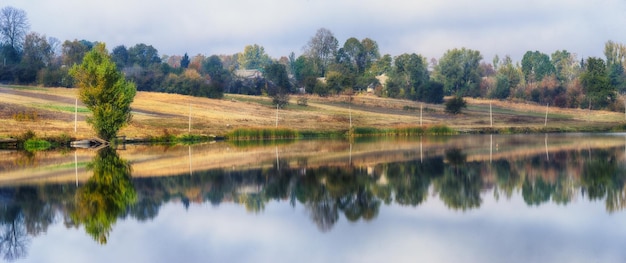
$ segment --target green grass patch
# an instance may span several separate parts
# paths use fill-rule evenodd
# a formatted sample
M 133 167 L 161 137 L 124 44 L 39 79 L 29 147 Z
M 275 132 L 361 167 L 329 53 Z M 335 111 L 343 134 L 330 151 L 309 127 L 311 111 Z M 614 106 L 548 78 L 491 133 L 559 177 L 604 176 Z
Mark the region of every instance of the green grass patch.
M 290 139 L 299 138 L 300 136 L 298 132 L 294 130 L 285 128 L 240 128 L 232 131 L 226 137 L 230 140 L 259 140 L 286 139 Z
M 45 140 L 43 140 L 31 138 L 31 139 L 26 140 L 24 143 L 24 149 L 29 152 L 42 151 L 49 149 L 52 145 L 51 143 Z
M 62 105 L 44 104 L 45 105 L 38 104 L 40 105 L 35 105 L 35 107 L 40 108 L 65 112 L 69 112 L 73 113 L 76 111 L 75 106 L 66 106 Z M 77 110 L 78 113 L 90 113 L 90 110 L 85 107 L 78 107 Z
M 136 140 L 131 141 L 137 143 L 144 143 L 167 144 L 172 144 L 170 145 L 179 144 L 183 144 L 187 145 L 192 144 L 203 142 L 212 141 L 217 138 L 210 136 L 206 135 L 202 135 L 186 134 L 177 136 L 170 133 L 168 129 L 164 129 L 162 136 L 153 137 L 149 137 L 144 139 Z

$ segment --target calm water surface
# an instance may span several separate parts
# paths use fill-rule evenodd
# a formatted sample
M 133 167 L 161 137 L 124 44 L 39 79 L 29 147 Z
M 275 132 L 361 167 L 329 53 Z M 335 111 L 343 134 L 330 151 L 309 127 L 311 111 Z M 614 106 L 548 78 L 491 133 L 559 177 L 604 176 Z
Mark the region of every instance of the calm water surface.
M 98 151 L 36 152 L 0 151 L 0 260 L 15 262 L 626 262 L 626 224 L 626 134 L 552 134 L 548 135 L 497 135 L 378 139 L 303 141 L 268 143 L 218 143 L 188 146 L 129 146 Z

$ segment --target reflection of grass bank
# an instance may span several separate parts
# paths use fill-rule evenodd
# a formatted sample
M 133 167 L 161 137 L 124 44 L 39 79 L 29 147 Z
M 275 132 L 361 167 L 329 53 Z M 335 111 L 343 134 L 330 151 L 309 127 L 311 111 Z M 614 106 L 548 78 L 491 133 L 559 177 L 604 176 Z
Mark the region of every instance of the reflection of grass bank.
M 464 130 L 459 130 L 460 133 L 479 134 L 521 134 L 544 133 L 557 133 L 580 132 L 587 132 L 591 133 L 598 132 L 617 132 L 626 130 L 626 124 L 615 124 L 613 125 L 595 125 L 576 127 L 569 126 L 557 127 L 489 127 L 475 128 Z
M 321 138 L 340 138 L 345 136 L 346 131 L 301 131 L 285 128 L 240 128 L 234 130 L 226 135 L 226 139 L 234 141 L 249 140 L 271 140 L 294 139 Z
M 449 135 L 458 133 L 453 129 L 444 125 L 436 125 L 429 127 L 402 127 L 381 129 L 377 128 L 369 127 L 355 127 L 351 135 L 355 137 L 370 136 L 410 136 L 433 135 Z

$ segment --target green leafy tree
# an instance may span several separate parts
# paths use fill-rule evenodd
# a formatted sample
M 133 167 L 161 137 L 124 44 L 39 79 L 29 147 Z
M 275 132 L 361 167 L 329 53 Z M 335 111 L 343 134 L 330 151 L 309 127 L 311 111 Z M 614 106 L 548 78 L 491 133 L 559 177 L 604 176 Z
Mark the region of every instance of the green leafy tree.
M 518 65 L 514 65 L 510 56 L 506 55 L 502 60 L 497 63 L 498 65 L 496 72 L 496 86 L 494 90 L 490 92 L 489 97 L 502 99 L 506 99 L 510 94 L 512 90 L 516 89 L 521 82 L 523 78 L 523 74 L 520 67 Z
M 505 75 L 501 74 L 497 74 L 499 75 L 496 75 L 496 86 L 494 90 L 489 94 L 489 97 L 499 99 L 505 99 L 509 97 L 511 88 L 509 79 Z
M 376 75 L 388 74 L 391 72 L 392 68 L 392 63 L 393 59 L 390 54 L 386 54 L 381 57 L 372 63 L 370 70 L 371 74 Z
M 74 78 L 76 86 L 79 88 L 79 94 L 81 101 L 92 111 L 92 116 L 87 120 L 94 128 L 99 136 L 105 140 L 109 140 L 115 137 L 120 128 L 128 124 L 132 117 L 130 105 L 132 103 L 136 93 L 135 85 L 131 82 L 127 82 L 121 72 L 117 70 L 115 63 L 112 62 L 104 44 L 97 44 L 92 51 L 88 52 L 85 56 L 82 63 L 71 68 L 70 73 Z
M 580 62 L 576 59 L 576 55 L 571 53 L 566 50 L 556 50 L 551 56 L 551 61 L 555 68 L 555 73 L 558 81 L 563 85 L 565 85 L 571 82 L 578 76 L 580 69 Z
M 317 74 L 313 60 L 303 55 L 297 58 L 294 62 L 292 68 L 293 66 L 293 74 L 297 84 L 301 87 L 304 87 L 307 93 L 314 93 L 315 88 L 318 83 L 317 78 Z
M 420 55 L 414 53 L 412 54 L 403 54 L 395 58 L 391 72 L 387 81 L 387 86 L 388 96 L 393 97 L 397 97 L 436 103 L 441 103 L 443 96 L 442 86 L 438 85 L 437 82 L 431 82 L 429 77 L 428 66 L 425 58 Z
M 521 62 L 522 66 L 522 71 L 527 82 L 537 82 L 543 80 L 547 76 L 554 74 L 556 71 L 554 66 L 550 60 L 550 57 L 546 54 L 536 51 L 532 52 L 528 50 L 524 55 Z
M 610 83 L 605 62 L 601 58 L 590 57 L 585 61 L 584 70 L 580 77 L 580 80 L 587 98 L 589 104 L 589 108 L 604 108 L 614 101 L 616 97 L 616 89 Z
M 607 68 L 611 68 L 611 66 L 615 64 L 619 64 L 624 65 L 626 62 L 626 45 L 609 40 L 605 43 L 605 47 L 604 54 L 606 58 L 606 62 Z
M 288 104 L 291 87 L 287 74 L 285 65 L 277 63 L 268 64 L 264 69 L 267 82 L 267 92 L 270 97 L 272 97 L 274 105 L 279 105 L 281 108 Z
M 115 63 L 118 69 L 122 69 L 128 65 L 129 63 L 129 53 L 127 48 L 123 45 L 120 45 L 115 47 L 112 51 L 111 58 Z
M 624 68 L 621 63 L 617 63 L 610 65 L 608 68 L 608 74 L 610 85 L 614 88 L 620 93 L 625 93 L 626 91 L 626 75 L 624 71 Z
M 435 67 L 433 77 L 437 81 L 443 83 L 445 92 L 446 95 L 469 96 L 478 96 L 480 93 L 479 85 L 481 81 L 480 62 L 483 58 L 479 51 L 464 48 L 449 50 L 444 54 Z
M 153 46 L 140 43 L 128 49 L 129 60 L 130 64 L 137 65 L 141 67 L 147 68 L 154 65 L 160 64 L 161 60 L 158 54 L 158 51 Z
M 240 54 L 237 58 L 241 69 L 253 69 L 262 70 L 263 68 L 271 63 L 271 59 L 265 52 L 264 47 L 263 47 L 256 44 L 252 45 L 248 45 L 244 48 L 244 52 Z
M 204 60 L 202 64 L 202 73 L 209 75 L 211 84 L 216 88 L 223 91 L 227 84 L 231 79 L 232 77 L 230 72 L 224 68 L 221 60 L 217 55 L 212 55 Z M 182 66 L 182 60 L 181 63 Z

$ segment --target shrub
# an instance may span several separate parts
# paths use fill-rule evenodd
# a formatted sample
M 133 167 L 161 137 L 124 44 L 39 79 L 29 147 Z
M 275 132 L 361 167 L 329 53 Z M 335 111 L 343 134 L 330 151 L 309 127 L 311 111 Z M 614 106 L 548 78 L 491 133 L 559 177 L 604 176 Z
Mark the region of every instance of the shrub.
M 456 96 L 446 101 L 445 106 L 445 112 L 452 114 L 457 114 L 461 113 L 462 109 L 467 107 L 466 101 L 460 96 Z

